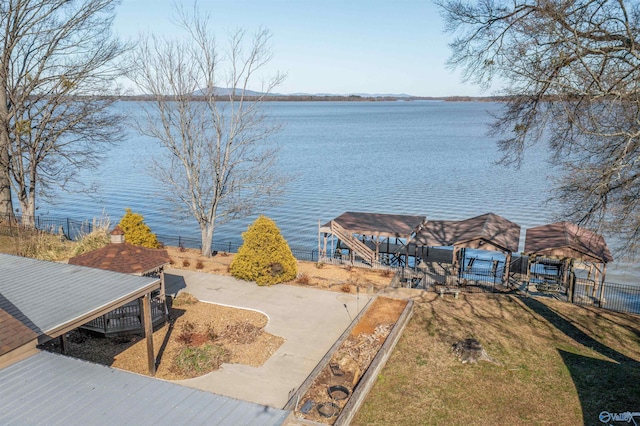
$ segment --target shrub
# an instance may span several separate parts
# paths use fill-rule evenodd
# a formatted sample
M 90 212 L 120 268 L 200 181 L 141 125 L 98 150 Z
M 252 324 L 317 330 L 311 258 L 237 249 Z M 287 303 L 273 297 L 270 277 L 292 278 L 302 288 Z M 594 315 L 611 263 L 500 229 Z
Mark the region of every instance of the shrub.
M 127 208 L 125 214 L 120 221 L 119 225 L 125 234 L 125 241 L 133 245 L 141 246 L 149 248 L 158 248 L 160 245 L 155 234 L 151 232 L 149 226 L 145 224 L 143 216 L 137 213 L 133 213 L 131 209 Z
M 295 279 L 297 272 L 297 263 L 286 241 L 273 221 L 265 216 L 261 216 L 242 234 L 243 243 L 231 263 L 229 268 L 232 275 L 237 278 L 249 281 L 254 281 L 260 285 L 270 285 Z
M 203 262 L 199 260 L 199 262 L 198 260 L 195 266 L 196 269 L 200 270 L 204 268 L 204 266 Z
M 173 306 L 178 306 L 191 305 L 195 304 L 199 302 L 198 299 L 189 293 L 185 292 L 181 292 L 173 301 Z
M 182 262 L 182 266 L 185 267 L 189 267 L 191 264 L 189 260 L 188 259 L 184 259 Z
M 345 284 L 342 285 L 340 289 L 341 289 L 342 292 L 349 293 L 351 292 L 351 287 L 350 285 L 345 283 Z
M 222 363 L 227 362 L 230 358 L 230 353 L 223 347 L 219 345 L 207 345 L 200 347 L 186 347 L 180 351 L 175 360 L 177 369 L 184 374 L 193 375 L 197 375 L 204 374 L 219 368 Z
M 110 232 L 110 221 L 108 217 L 105 216 L 93 219 L 93 225 L 91 228 L 91 232 L 85 233 L 83 229 L 77 239 L 77 244 L 72 255 L 76 256 L 99 249 L 109 244 L 110 240 L 109 230 Z
M 299 284 L 305 285 L 309 285 L 311 282 L 310 276 L 305 273 L 302 273 L 296 280 L 296 282 Z

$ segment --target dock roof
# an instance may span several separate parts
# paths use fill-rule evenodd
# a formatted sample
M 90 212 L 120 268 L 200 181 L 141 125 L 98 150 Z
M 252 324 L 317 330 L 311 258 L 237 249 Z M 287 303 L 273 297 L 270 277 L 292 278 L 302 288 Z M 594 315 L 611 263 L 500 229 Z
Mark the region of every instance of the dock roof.
M 428 221 L 425 227 L 419 232 L 414 240 L 416 245 L 429 247 L 440 246 L 459 246 L 474 241 L 485 241 L 506 251 L 517 252 L 519 244 L 521 226 L 493 213 L 488 213 L 468 219 L 457 221 Z
M 569 222 L 557 222 L 554 223 L 527 229 L 525 240 L 525 253 L 531 255 L 538 255 L 551 257 L 570 258 L 592 262 L 594 261 L 604 263 L 612 262 L 613 258 L 605 241 L 604 237 L 590 230 Z
M 361 212 L 345 212 L 333 220 L 349 232 L 354 234 L 402 238 L 409 238 L 425 221 L 425 215 L 408 215 L 388 214 Z M 330 221 L 321 227 L 321 232 L 330 232 Z

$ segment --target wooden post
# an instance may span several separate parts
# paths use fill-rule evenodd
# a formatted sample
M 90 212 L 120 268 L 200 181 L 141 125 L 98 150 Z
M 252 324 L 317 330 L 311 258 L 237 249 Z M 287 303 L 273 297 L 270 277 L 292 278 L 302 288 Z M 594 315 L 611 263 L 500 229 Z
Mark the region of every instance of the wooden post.
M 60 338 L 61 349 L 62 353 L 66 355 L 68 351 L 68 347 L 67 343 L 66 334 L 64 333 L 59 336 Z
M 507 288 L 509 284 L 509 282 L 510 264 L 511 264 L 512 253 L 509 251 L 506 256 L 504 270 L 503 283 Z
M 160 299 L 162 303 L 164 306 L 163 312 L 164 320 L 167 321 L 169 316 L 168 312 L 168 308 L 166 300 L 166 291 L 165 282 L 164 267 L 161 267 L 160 272 L 161 287 L 160 288 Z
M 155 376 L 156 371 L 154 350 L 153 343 L 153 329 L 151 307 L 151 294 L 147 293 L 142 297 L 143 313 L 143 320 L 144 324 L 145 334 L 147 345 L 147 352 L 149 375 Z
M 599 306 L 602 307 L 606 302 L 604 298 L 605 275 L 606 273 L 606 263 L 603 263 L 602 271 L 601 272 L 600 287 L 599 302 Z

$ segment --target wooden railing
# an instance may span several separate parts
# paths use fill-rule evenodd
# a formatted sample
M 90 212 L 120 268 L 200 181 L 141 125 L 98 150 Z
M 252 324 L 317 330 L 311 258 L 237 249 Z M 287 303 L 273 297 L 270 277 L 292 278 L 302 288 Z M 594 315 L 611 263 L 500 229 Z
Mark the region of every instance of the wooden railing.
M 352 235 L 336 222 L 331 220 L 331 231 L 355 253 L 368 263 L 372 263 L 377 262 L 376 253 L 359 240 Z
M 138 301 L 134 301 L 125 305 L 95 319 L 85 324 L 81 328 L 101 333 L 105 336 L 141 332 L 145 330 L 141 319 L 142 315 Z M 163 322 L 165 317 L 165 306 L 163 301 L 158 298 L 152 298 L 151 302 L 152 322 L 154 326 Z

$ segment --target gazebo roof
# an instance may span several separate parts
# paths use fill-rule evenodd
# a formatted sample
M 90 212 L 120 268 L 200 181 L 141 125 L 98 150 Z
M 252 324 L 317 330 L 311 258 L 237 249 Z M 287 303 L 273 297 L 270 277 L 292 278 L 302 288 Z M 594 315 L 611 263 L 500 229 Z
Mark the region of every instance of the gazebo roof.
M 603 237 L 590 230 L 569 222 L 558 222 L 528 229 L 527 228 L 525 243 L 525 254 L 577 259 L 585 261 L 595 261 L 605 263 L 613 261 L 613 258 Z
M 426 225 L 418 234 L 415 239 L 415 245 L 420 246 L 463 246 L 468 242 L 481 240 L 507 251 L 517 252 L 520 238 L 520 226 L 494 213 L 488 213 L 461 221 L 428 221 Z
M 162 249 L 152 249 L 139 246 L 135 246 L 128 243 L 111 243 L 100 249 L 77 256 L 69 260 L 69 264 L 84 266 L 118 272 L 133 274 L 143 274 L 154 271 L 170 262 L 169 256 L 166 250 Z
M 405 215 L 357 212 L 345 212 L 333 220 L 345 229 L 351 233 L 366 235 L 371 235 L 387 237 L 406 238 L 410 237 L 420 226 L 425 220 L 425 215 L 420 216 L 416 215 Z M 321 227 L 321 232 L 330 232 L 330 222 Z
M 0 254 L 0 274 L 3 278 L 0 290 L 0 356 L 35 338 L 43 342 L 60 335 L 160 287 L 160 280 L 156 278 L 142 277 L 71 265 Z

